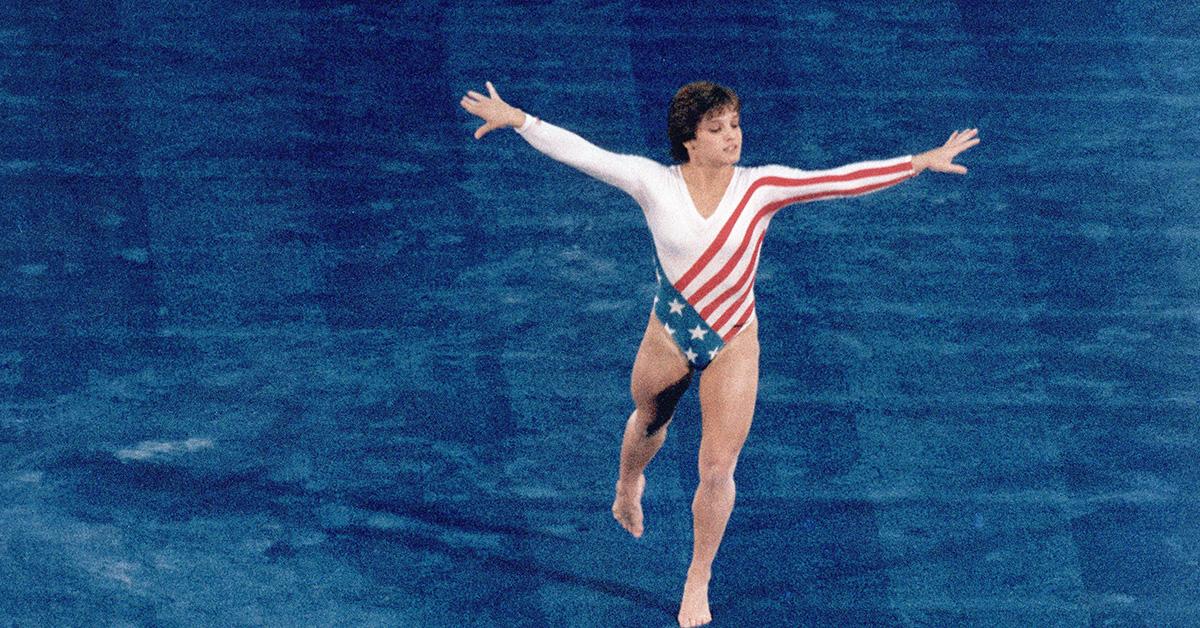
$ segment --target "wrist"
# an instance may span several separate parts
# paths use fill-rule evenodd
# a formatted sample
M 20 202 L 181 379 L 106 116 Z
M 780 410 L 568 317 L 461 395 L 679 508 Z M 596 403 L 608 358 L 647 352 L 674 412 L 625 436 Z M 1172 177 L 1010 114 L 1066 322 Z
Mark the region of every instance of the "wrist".
M 928 158 L 926 153 L 921 153 L 912 156 L 911 163 L 914 175 L 919 174 L 928 167 Z
M 509 125 L 519 130 L 526 122 L 526 114 L 521 110 L 513 107 L 513 111 L 510 117 Z

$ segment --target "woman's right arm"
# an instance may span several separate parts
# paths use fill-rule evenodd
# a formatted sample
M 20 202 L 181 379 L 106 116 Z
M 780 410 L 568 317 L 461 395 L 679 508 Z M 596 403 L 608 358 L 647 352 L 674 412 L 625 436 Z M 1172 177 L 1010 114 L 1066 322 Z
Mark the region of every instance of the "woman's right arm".
M 470 90 L 460 103 L 467 111 L 483 119 L 485 123 L 474 133 L 477 139 L 498 128 L 514 127 L 532 146 L 550 157 L 620 189 L 637 198 L 643 190 L 646 177 L 662 167 L 654 161 L 637 156 L 619 154 L 604 150 L 571 132 L 524 113 L 501 99 L 492 84 L 487 82 L 489 97 Z

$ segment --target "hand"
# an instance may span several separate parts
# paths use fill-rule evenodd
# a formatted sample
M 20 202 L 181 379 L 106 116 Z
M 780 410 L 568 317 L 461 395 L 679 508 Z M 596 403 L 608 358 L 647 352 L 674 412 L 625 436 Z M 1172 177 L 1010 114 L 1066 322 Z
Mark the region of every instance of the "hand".
M 491 82 L 485 83 L 490 96 L 486 96 L 474 91 L 468 91 L 466 96 L 460 101 L 460 105 L 467 111 L 483 119 L 485 123 L 475 131 L 474 137 L 479 140 L 490 131 L 500 128 L 521 126 L 525 120 L 524 112 L 508 104 L 501 99 Z
M 913 168 L 918 173 L 926 168 L 938 172 L 958 174 L 964 174 L 968 171 L 964 166 L 952 163 L 957 155 L 980 142 L 977 137 L 978 129 L 967 129 L 962 131 L 955 131 L 943 146 L 914 156 L 913 161 Z

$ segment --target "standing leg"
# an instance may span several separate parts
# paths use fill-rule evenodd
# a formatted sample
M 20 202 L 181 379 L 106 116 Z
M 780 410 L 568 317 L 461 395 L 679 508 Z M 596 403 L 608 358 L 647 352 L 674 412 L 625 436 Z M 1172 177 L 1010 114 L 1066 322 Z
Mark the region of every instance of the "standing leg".
M 615 519 L 635 537 L 640 537 L 643 530 L 641 499 L 645 484 L 644 470 L 665 440 L 669 422 L 679 399 L 690 383 L 692 372 L 681 352 L 669 338 L 659 322 L 652 315 L 634 363 L 631 381 L 631 392 L 636 408 L 627 420 L 621 447 L 619 474 L 612 511 Z
M 759 353 L 756 323 L 752 323 L 732 340 L 701 376 L 700 395 L 702 414 L 702 435 L 699 456 L 699 484 L 692 504 L 694 535 L 693 557 L 688 572 L 678 619 L 681 626 L 698 626 L 711 622 L 707 591 L 713 561 L 723 536 L 735 499 L 734 469 L 751 424 L 757 394 Z

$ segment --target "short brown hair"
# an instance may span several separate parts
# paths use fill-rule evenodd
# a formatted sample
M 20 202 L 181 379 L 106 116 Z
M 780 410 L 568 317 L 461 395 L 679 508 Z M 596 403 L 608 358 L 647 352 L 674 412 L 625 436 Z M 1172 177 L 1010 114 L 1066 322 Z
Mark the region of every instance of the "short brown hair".
M 707 114 L 730 108 L 735 112 L 740 112 L 740 100 L 733 90 L 718 84 L 706 81 L 697 81 L 685 85 L 679 89 L 671 101 L 668 113 L 668 134 L 671 146 L 671 154 L 676 161 L 683 163 L 689 162 L 689 155 L 684 143 L 695 138 L 695 130 Z

